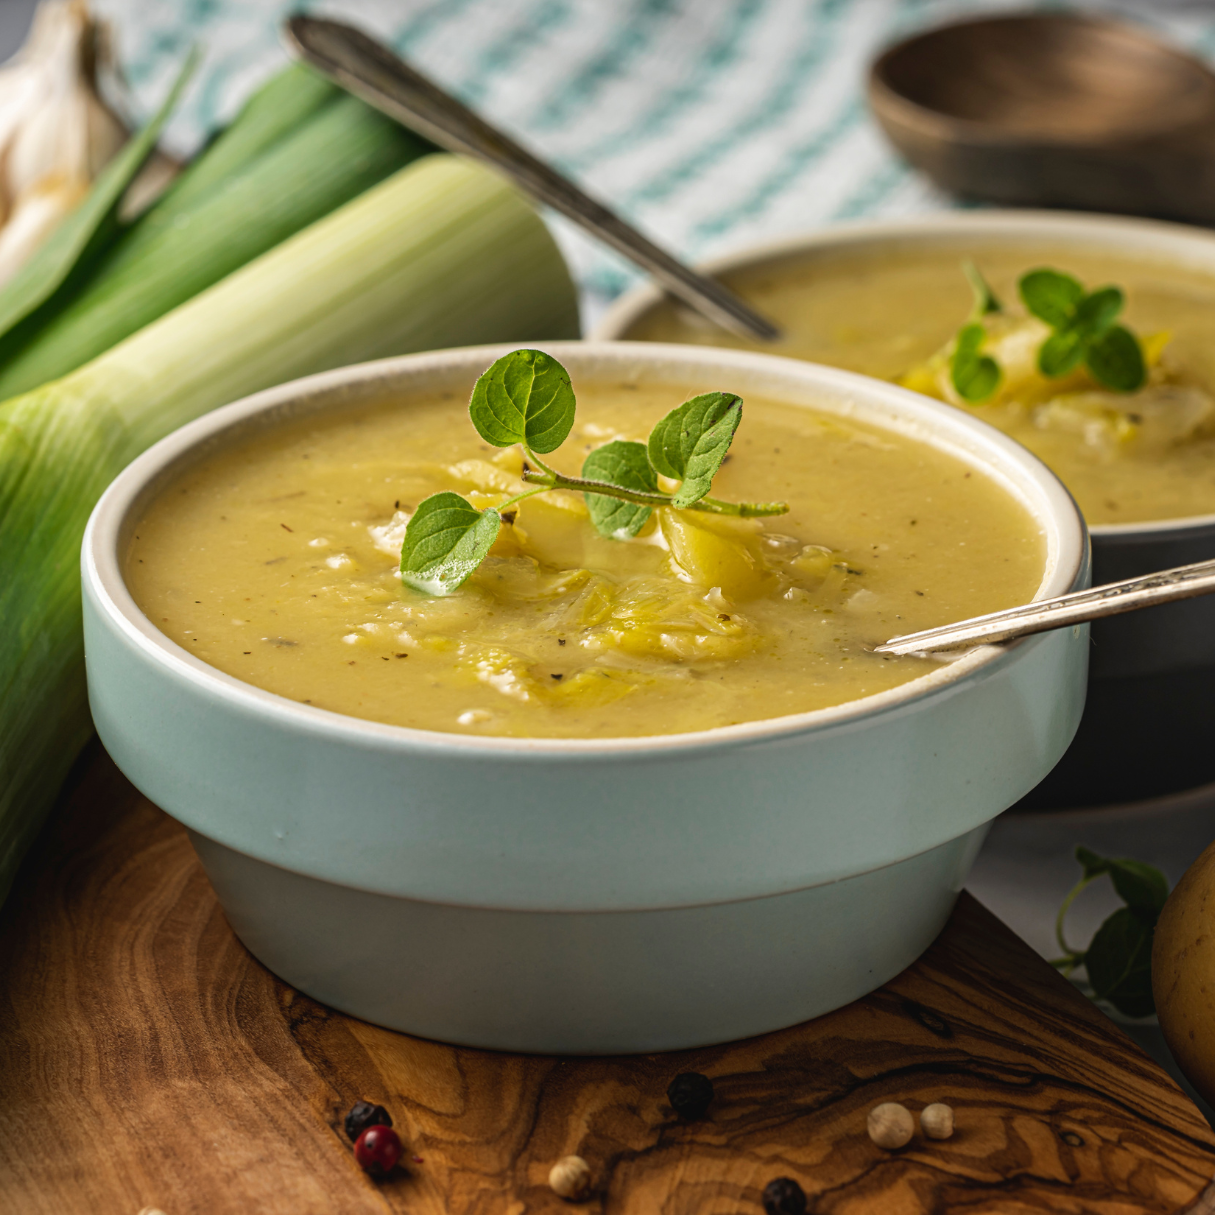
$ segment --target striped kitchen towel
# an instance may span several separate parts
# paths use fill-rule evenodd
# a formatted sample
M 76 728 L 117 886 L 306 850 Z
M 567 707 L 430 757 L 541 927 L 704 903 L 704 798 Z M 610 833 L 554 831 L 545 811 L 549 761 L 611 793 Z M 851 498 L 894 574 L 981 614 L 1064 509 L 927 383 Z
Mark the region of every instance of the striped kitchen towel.
M 1022 0 L 334 0 L 305 7 L 355 23 L 388 40 L 422 70 L 536 150 L 674 252 L 695 260 L 741 245 L 853 218 L 903 215 L 956 205 L 906 166 L 887 146 L 866 110 L 863 88 L 867 64 L 882 44 L 923 27 L 971 13 L 1033 8 Z M 290 0 L 94 0 L 94 8 L 112 20 L 135 100 L 147 112 L 163 93 L 190 43 L 205 49 L 203 68 L 169 133 L 169 141 L 184 151 L 232 113 L 251 88 L 286 60 L 277 29 L 284 15 L 301 7 Z M 1202 55 L 1215 54 L 1215 3 L 1106 0 L 1086 5 L 1140 21 Z M 556 217 L 552 222 L 582 286 L 590 315 L 641 275 L 629 265 Z

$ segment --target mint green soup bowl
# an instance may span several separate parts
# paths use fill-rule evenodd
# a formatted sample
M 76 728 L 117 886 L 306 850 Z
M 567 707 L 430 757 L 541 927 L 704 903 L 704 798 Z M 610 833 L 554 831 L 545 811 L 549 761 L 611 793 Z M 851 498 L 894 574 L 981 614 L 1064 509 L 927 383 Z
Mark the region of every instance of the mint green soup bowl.
M 390 726 L 313 708 L 258 689 L 201 662 L 162 634 L 134 603 L 121 574 L 132 528 L 149 501 L 203 455 L 287 420 L 447 390 L 466 398 L 475 379 L 505 346 L 416 355 L 337 370 L 278 387 L 218 410 L 169 436 L 130 465 L 97 504 L 83 544 L 85 638 L 91 708 L 104 745 L 137 787 L 186 826 L 232 927 L 256 957 L 290 984 L 333 1007 L 389 1027 L 453 1043 L 543 1053 L 623 1053 L 685 1048 L 768 1031 L 825 1013 L 870 991 L 911 963 L 943 926 L 991 820 L 1040 780 L 1068 746 L 1083 708 L 1088 642 L 1086 626 L 971 651 L 896 689 L 830 709 L 681 735 L 574 740 L 475 737 Z M 611 342 L 546 344 L 579 382 L 632 380 L 708 389 L 727 379 L 734 391 L 842 413 L 937 445 L 990 474 L 1025 505 L 1043 532 L 1047 557 L 1039 598 L 1088 584 L 1088 533 L 1070 497 L 1046 467 L 1008 438 L 960 412 L 878 381 L 794 360 L 728 350 Z

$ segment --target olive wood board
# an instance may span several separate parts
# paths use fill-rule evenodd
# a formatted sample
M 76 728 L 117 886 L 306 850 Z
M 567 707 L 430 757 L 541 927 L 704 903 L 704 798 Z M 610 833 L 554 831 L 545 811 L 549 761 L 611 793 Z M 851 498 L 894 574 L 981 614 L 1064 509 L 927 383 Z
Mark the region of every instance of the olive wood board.
M 134 1215 L 147 1205 L 171 1215 L 361 1215 L 367 1213 L 502 1215 L 570 1211 L 680 1215 L 742 1215 L 761 1211 L 760 1191 L 775 1176 L 794 1176 L 808 1193 L 811 1212 L 861 1213 L 1215 1212 L 1215 1137 L 1194 1106 L 1156 1064 L 993 916 L 965 893 L 939 938 L 916 964 L 869 996 L 810 1023 L 734 1044 L 663 1055 L 603 1058 L 519 1056 L 452 1047 L 392 1032 L 331 1011 L 280 982 L 251 957 L 230 930 L 182 828 L 132 789 L 96 744 L 85 756 L 0 917 L 0 1210 L 9 1215 Z M 406 1141 L 405 1167 L 378 1184 L 357 1169 L 341 1128 L 342 1114 L 360 1097 L 385 1104 Z M 866 1112 L 882 1101 L 901 1101 L 914 1112 L 937 1100 L 955 1107 L 957 1131 L 948 1142 L 916 1138 L 901 1152 L 881 1151 L 866 1136 Z M 705 1120 L 681 1124 L 664 1098 L 671 1077 L 689 1069 L 710 1075 L 717 1094 Z M 583 1204 L 565 1204 L 546 1185 L 550 1165 L 569 1152 L 583 1156 L 593 1169 L 594 1191 Z

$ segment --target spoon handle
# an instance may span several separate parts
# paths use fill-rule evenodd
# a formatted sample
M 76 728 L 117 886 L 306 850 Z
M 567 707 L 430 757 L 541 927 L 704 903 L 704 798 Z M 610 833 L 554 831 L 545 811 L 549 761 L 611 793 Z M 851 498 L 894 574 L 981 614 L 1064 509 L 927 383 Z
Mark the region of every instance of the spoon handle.
M 903 655 L 929 652 L 1004 641 L 1146 607 L 1202 595 L 1215 591 L 1215 559 L 1174 568 L 977 617 L 954 624 L 896 637 L 875 648 L 875 652 Z
M 286 34 L 304 59 L 347 90 L 446 149 L 484 160 L 508 174 L 525 192 L 569 218 L 652 274 L 664 287 L 711 320 L 738 335 L 771 341 L 780 336 L 779 329 L 723 285 L 685 266 L 569 181 L 398 58 L 391 50 L 352 27 L 336 21 L 296 15 L 285 23 Z

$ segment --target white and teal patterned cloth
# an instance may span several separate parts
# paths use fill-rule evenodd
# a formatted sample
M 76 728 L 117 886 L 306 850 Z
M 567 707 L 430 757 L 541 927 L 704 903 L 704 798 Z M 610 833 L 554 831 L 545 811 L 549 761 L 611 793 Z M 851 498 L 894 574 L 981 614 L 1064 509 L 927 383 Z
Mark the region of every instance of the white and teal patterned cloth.
M 863 91 L 867 64 L 881 45 L 920 28 L 966 14 L 1027 8 L 1026 0 L 328 0 L 304 6 L 360 25 L 389 41 L 415 65 L 526 143 L 681 257 L 701 259 L 741 245 L 857 217 L 903 215 L 954 205 L 894 155 L 867 114 Z M 121 56 L 136 99 L 146 114 L 162 96 L 191 42 L 207 52 L 202 69 L 168 136 L 183 151 L 233 112 L 247 92 L 285 60 L 277 29 L 282 16 L 301 7 L 289 0 L 93 0 L 94 7 L 115 24 Z M 1215 3 L 1107 0 L 1089 6 L 1135 19 L 1207 58 L 1215 55 Z M 628 264 L 555 218 L 554 227 L 581 282 L 589 314 L 641 276 Z

